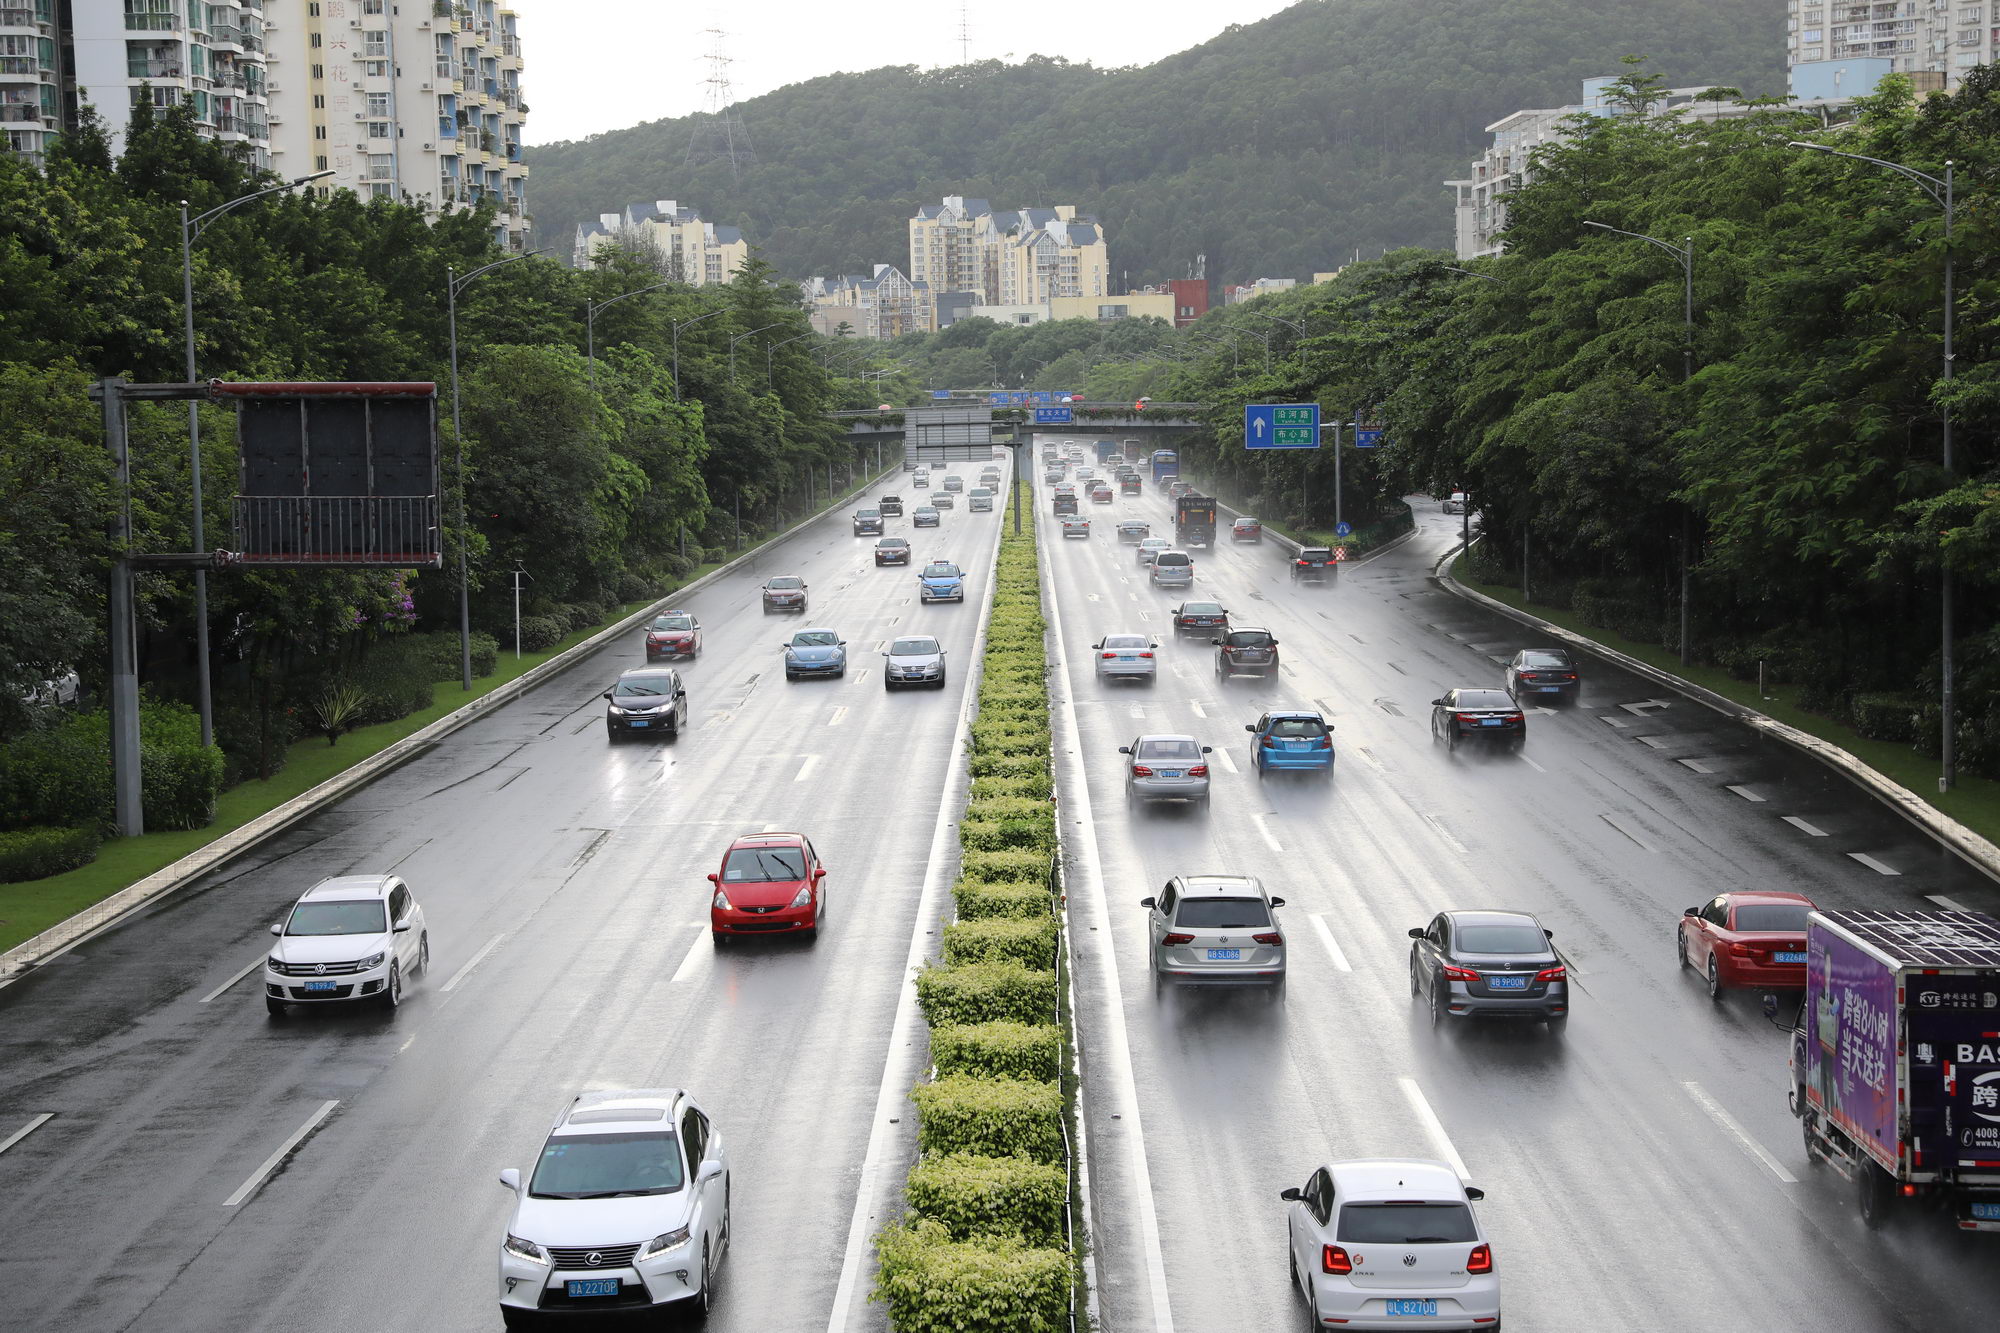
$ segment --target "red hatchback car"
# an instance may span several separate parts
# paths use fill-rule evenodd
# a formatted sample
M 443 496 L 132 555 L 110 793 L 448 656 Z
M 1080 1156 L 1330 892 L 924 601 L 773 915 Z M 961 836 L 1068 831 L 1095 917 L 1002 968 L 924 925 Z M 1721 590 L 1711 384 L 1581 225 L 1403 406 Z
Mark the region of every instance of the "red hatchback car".
M 674 610 L 656 616 L 649 625 L 646 634 L 646 654 L 649 662 L 662 658 L 696 658 L 701 650 L 701 634 L 698 620 L 689 612 Z
M 1804 895 L 1785 891 L 1747 891 L 1720 894 L 1704 905 L 1687 908 L 1676 930 L 1679 965 L 1693 968 L 1703 975 L 1711 998 L 1718 998 L 1725 988 L 1803 988 L 1806 983 L 1806 916 L 1816 905 Z
M 1261 521 L 1253 517 L 1246 516 L 1235 519 L 1231 528 L 1231 542 L 1245 542 L 1261 544 L 1262 536 L 1262 528 Z
M 726 851 L 720 871 L 707 876 L 715 887 L 711 908 L 711 932 L 718 948 L 734 936 L 801 932 L 809 939 L 815 938 L 824 918 L 824 867 L 807 837 L 796 833 L 764 833 L 737 838 Z

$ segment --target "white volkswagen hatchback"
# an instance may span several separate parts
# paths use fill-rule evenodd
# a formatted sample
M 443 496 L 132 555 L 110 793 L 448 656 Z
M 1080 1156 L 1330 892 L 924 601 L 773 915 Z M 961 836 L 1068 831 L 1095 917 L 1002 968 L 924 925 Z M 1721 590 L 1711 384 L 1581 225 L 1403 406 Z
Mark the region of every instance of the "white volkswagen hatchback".
M 393 875 L 355 875 L 325 879 L 304 893 L 284 920 L 270 926 L 277 939 L 267 958 L 264 973 L 267 1008 L 272 1017 L 283 1017 L 288 1005 L 372 1000 L 392 1010 L 400 1005 L 406 978 L 427 969 L 430 955 L 424 914 L 404 881 Z
M 721 1137 L 688 1093 L 677 1090 L 623 1090 L 584 1094 L 565 1106 L 552 1128 L 529 1177 L 512 1168 L 500 1172 L 500 1182 L 518 1196 L 499 1256 L 499 1298 L 507 1328 L 529 1327 L 543 1315 L 685 1311 L 704 1318 L 709 1311 L 713 1284 L 730 1237 L 730 1177 Z
M 1302 1188 L 1286 1188 L 1291 1275 L 1309 1304 L 1313 1328 L 1495 1330 L 1501 1327 L 1500 1287 L 1492 1249 L 1470 1204 L 1484 1198 L 1482 1191 L 1462 1184 L 1453 1169 L 1441 1162 L 1406 1159 L 1357 1159 L 1323 1165 Z

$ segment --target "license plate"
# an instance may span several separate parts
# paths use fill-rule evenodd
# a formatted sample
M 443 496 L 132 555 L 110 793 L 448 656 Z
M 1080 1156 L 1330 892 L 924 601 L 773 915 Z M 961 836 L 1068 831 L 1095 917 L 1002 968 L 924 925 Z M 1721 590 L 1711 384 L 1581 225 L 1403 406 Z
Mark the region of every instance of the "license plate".
M 307 981 L 302 988 L 308 993 L 331 992 L 337 989 L 338 983 L 324 980 Z
M 1544 685 L 1536 687 L 1540 692 L 1551 693 L 1557 693 L 1561 692 L 1562 687 L 1555 685 Z
M 1165 778 L 1178 778 L 1183 776 L 1182 770 L 1167 769 L 1163 769 L 1159 771 L 1159 776 Z
M 1237 948 L 1211 948 L 1207 950 L 1207 958 L 1212 961 L 1235 961 L 1241 959 L 1241 950 Z
M 621 1280 L 616 1278 L 588 1279 L 566 1280 L 566 1294 L 571 1298 L 603 1296 L 616 1296 L 620 1294 Z
M 2000 1203 L 1989 1203 L 1975 1202 L 1970 1205 L 1970 1216 L 1976 1220 L 2000 1221 Z
M 1480 725 L 1487 727 L 1495 727 L 1503 725 L 1502 719 L 1490 719 L 1481 719 Z
M 1117 661 L 1128 662 L 1140 660 L 1136 654 L 1122 653 L 1118 655 Z
M 635 728 L 642 728 L 650 726 L 650 720 L 638 719 L 640 720 L 632 720 L 628 722 L 628 726 Z
M 1528 984 L 1528 977 L 1524 975 L 1490 975 L 1485 978 L 1489 989 L 1498 990 L 1525 990 Z
M 1283 747 L 1287 752 L 1303 751 L 1309 748 L 1308 742 L 1293 740 L 1283 742 Z
M 1781 964 L 1803 964 L 1807 962 L 1807 953 L 1800 951 L 1784 951 L 1774 953 L 1773 962 Z
M 1409 1316 L 1436 1317 L 1438 1310 L 1438 1302 L 1434 1299 L 1393 1299 L 1385 1301 L 1385 1314 L 1392 1316 Z

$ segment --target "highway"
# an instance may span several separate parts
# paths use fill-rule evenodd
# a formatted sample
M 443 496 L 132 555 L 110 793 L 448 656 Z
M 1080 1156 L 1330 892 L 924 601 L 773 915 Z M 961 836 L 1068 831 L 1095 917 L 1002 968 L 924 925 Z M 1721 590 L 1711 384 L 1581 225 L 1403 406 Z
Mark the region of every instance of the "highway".
M 0 1156 L 9 1243 L 0 1253 L 6 1329 L 301 1330 L 498 1328 L 495 1261 L 512 1201 L 495 1173 L 532 1164 L 553 1116 L 576 1091 L 614 1087 L 685 1086 L 703 1100 L 733 1159 L 734 1236 L 710 1326 L 727 1330 L 824 1328 L 842 1271 L 908 951 L 936 929 L 918 905 L 950 867 L 930 863 L 934 834 L 963 801 L 954 742 L 1002 516 L 959 508 L 934 532 L 891 518 L 887 531 L 966 565 L 967 603 L 918 605 L 915 568 L 878 568 L 843 510 L 686 599 L 707 636 L 703 656 L 684 666 L 693 726 L 681 740 L 606 744 L 599 696 L 620 670 L 645 664 L 638 634 L 452 735 L 411 763 L 218 872 L 0 990 L 0 1142 L 48 1115 Z M 274 1023 L 264 1012 L 260 970 L 271 922 L 322 876 L 395 870 L 428 912 L 433 958 L 399 1011 L 300 1011 Z M 764 828 L 806 831 L 828 864 L 828 923 L 815 944 L 740 942 L 718 956 L 707 934 L 708 883 L 729 838 Z M 784 681 L 778 646 L 801 621 L 760 614 L 757 585 L 778 572 L 805 575 L 813 604 L 803 623 L 840 629 L 854 657 L 845 681 Z M 950 653 L 947 689 L 884 692 L 878 650 L 892 634 L 936 632 Z M 875 1192 L 899 1189 L 914 1144 L 905 1101 Z M 881 1306 L 868 1306 L 863 1243 L 855 1325 L 882 1324 Z
M 1990 1242 L 1925 1211 L 1866 1232 L 1844 1181 L 1807 1161 L 1786 1101 L 1786 1035 L 1763 1019 L 1755 992 L 1713 1002 L 1674 958 L 1681 911 L 1727 888 L 1796 888 L 1828 906 L 2000 908 L 1994 885 L 1830 771 L 1712 711 L 1587 658 L 1580 706 L 1532 715 L 1522 756 L 1449 755 L 1428 741 L 1429 701 L 1453 685 L 1500 685 L 1502 661 L 1538 640 L 1522 626 L 1445 593 L 1427 576 L 1459 528 L 1420 496 L 1418 535 L 1320 587 L 1293 588 L 1276 544 L 1198 551 L 1195 590 L 1154 591 L 1110 524 L 1136 514 L 1171 536 L 1168 504 L 1148 479 L 1145 496 L 1082 506 L 1095 523 L 1087 542 L 1042 527 L 1058 652 L 1056 758 L 1071 846 L 1068 898 L 1079 1002 L 1099 1292 L 1106 1329 L 1199 1332 L 1305 1326 L 1305 1305 L 1288 1284 L 1282 1190 L 1334 1158 L 1404 1154 L 1449 1161 L 1482 1188 L 1511 1330 L 1944 1330 L 1989 1326 L 2000 1288 Z M 1407 931 L 1448 906 L 1533 910 L 1567 956 L 1578 993 L 1566 1036 L 1528 1025 L 1432 1029 L 1409 998 Z M 1285 1003 L 1217 992 L 1152 994 L 1142 899 L 1176 873 L 1255 873 L 1280 897 L 1291 970 Z M 1127 814 L 1117 747 L 1149 731 L 1188 732 L 1215 748 L 1212 812 L 1175 806 Z M 1244 726 L 1270 706 L 1320 708 L 1334 723 L 1339 772 L 1329 785 L 1301 775 L 1254 776 Z M 1168 612 L 1181 600 L 1215 600 L 1282 641 L 1277 679 L 1217 681 L 1207 640 L 1174 642 Z M 1163 645 L 1155 686 L 1095 680 L 1088 645 L 1116 631 L 1149 632 Z

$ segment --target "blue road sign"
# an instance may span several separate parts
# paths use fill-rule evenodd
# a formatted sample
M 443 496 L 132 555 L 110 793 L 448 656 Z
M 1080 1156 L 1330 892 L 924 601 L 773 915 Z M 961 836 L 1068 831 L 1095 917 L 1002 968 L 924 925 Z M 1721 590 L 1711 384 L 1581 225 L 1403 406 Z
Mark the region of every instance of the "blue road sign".
M 1018 406 L 1026 406 L 1030 400 L 1029 392 L 1019 391 L 1009 391 L 1009 405 Z
M 1069 406 L 1061 407 L 1035 407 L 1035 424 L 1073 424 L 1073 411 Z
M 1298 448 L 1315 449 L 1319 447 L 1320 408 L 1317 404 L 1245 405 L 1245 439 L 1248 450 Z
M 1032 403 L 1052 403 L 1056 397 L 1052 391 L 1032 391 L 1029 396 Z
M 1336 535 L 1343 538 L 1352 534 L 1352 525 L 1343 521 L 1337 524 L 1335 528 Z
M 1006 406 L 1009 402 L 1009 395 L 1005 392 L 991 392 L 989 395 L 989 404 L 995 406 Z
M 951 390 L 932 390 L 929 395 L 935 400 L 948 400 L 951 396 Z
M 1384 443 L 1385 430 L 1378 428 L 1360 428 L 1355 433 L 1355 448 L 1370 448 L 1377 447 Z

